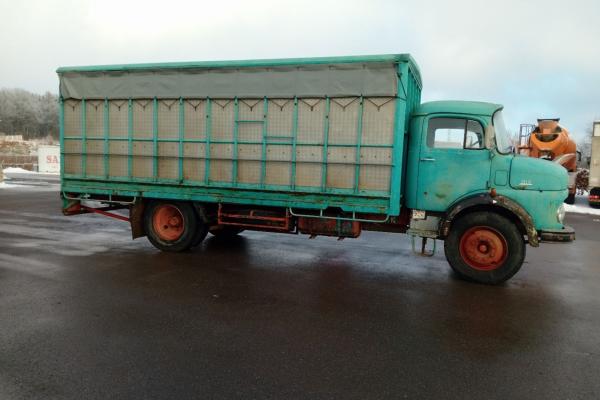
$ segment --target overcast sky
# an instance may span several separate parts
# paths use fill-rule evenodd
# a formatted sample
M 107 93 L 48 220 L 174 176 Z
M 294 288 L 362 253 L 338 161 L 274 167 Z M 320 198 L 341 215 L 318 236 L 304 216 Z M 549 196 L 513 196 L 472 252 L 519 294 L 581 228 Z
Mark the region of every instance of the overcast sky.
M 535 121 L 537 117 L 560 117 L 562 124 L 578 135 L 590 127 L 593 119 L 600 119 L 600 0 L 538 1 L 515 0 L 389 1 L 362 0 L 274 1 L 252 0 L 243 1 L 117 0 L 87 1 L 17 0 L 0 0 L 0 88 L 21 88 L 40 93 L 47 91 L 57 93 L 58 81 L 55 71 L 58 66 L 168 61 L 184 61 L 394 53 L 412 53 L 420 66 L 424 85 L 423 100 L 456 99 L 490 101 L 505 104 L 508 128 L 517 132 L 519 123 Z

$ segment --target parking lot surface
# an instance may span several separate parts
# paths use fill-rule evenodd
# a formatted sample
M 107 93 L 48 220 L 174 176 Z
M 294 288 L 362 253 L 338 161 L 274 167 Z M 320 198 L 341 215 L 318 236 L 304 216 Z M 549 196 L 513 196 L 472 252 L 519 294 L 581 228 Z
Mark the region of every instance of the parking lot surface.
M 538 249 L 529 248 L 524 268 L 508 283 L 494 287 L 463 282 L 452 275 L 440 247 L 432 259 L 412 255 L 408 236 L 367 232 L 358 239 L 340 241 L 330 238 L 248 232 L 229 242 L 209 237 L 201 247 L 188 253 L 168 254 L 155 250 L 145 238 L 132 241 L 127 223 L 98 216 L 62 217 L 57 188 L 0 189 L 0 399 L 229 399 L 233 398 L 286 399 L 480 398 L 485 399 L 600 399 L 600 217 L 569 214 L 566 221 L 577 230 L 577 240 L 569 244 L 544 244 Z

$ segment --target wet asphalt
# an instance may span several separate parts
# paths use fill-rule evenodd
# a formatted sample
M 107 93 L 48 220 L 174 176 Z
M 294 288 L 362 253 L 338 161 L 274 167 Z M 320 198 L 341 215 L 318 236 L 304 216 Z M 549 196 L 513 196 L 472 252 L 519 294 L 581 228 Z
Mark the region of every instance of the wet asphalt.
M 449 270 L 440 247 L 432 259 L 413 256 L 407 236 L 367 232 L 357 240 L 312 239 L 302 236 L 248 232 L 230 242 L 209 238 L 196 251 L 180 254 L 159 253 L 144 239 L 131 240 L 128 224 L 98 216 L 62 217 L 56 188 L 0 189 L 0 399 L 431 399 L 600 399 L 600 217 L 568 215 L 568 223 L 577 229 L 577 240 L 570 244 L 544 244 L 538 249 L 529 248 L 524 268 L 504 286 L 490 287 L 460 281 Z

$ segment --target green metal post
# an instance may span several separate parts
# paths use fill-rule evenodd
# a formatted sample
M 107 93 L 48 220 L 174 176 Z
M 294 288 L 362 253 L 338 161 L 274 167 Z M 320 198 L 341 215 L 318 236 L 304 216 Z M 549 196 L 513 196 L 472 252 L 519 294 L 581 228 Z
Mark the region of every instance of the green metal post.
M 401 204 L 401 188 L 403 187 L 402 178 L 402 166 L 405 128 L 406 122 L 406 117 L 405 112 L 407 99 L 401 97 L 403 80 L 407 80 L 408 74 L 408 64 L 402 63 L 397 66 L 397 72 L 399 75 L 396 104 L 395 116 L 394 139 L 392 167 L 390 186 L 390 192 L 389 215 L 399 215 Z
M 210 150 L 211 140 L 212 120 L 211 122 L 212 116 L 212 106 L 211 99 L 207 97 L 206 102 L 206 123 L 205 134 L 206 138 L 205 149 L 205 185 L 209 186 L 208 185 L 210 180 Z
M 297 164 L 296 157 L 297 159 L 296 150 L 297 143 L 298 123 L 298 98 L 294 96 L 294 105 L 292 127 L 292 154 L 291 177 L 291 187 L 294 191 L 296 184 L 296 162 Z
M 178 179 L 180 183 L 184 181 L 183 166 L 183 149 L 184 131 L 185 125 L 184 127 L 185 116 L 184 103 L 183 98 L 179 97 L 179 135 L 178 158 Z
M 81 105 L 82 111 L 81 118 L 81 138 L 82 136 L 81 151 L 82 155 L 81 156 L 81 166 L 82 176 L 86 178 L 87 172 L 86 174 L 87 166 L 87 133 L 86 110 L 86 100 L 82 98 Z
M 103 118 L 103 123 L 104 145 L 104 152 L 103 156 L 104 168 L 104 175 L 107 180 L 109 177 L 109 148 L 110 150 L 109 143 L 109 103 L 106 97 L 104 101 Z
M 264 188 L 266 175 L 266 168 L 267 146 L 267 134 L 268 136 L 267 124 L 268 102 L 267 97 L 264 97 L 263 110 L 263 116 L 262 139 L 262 148 L 261 165 L 261 169 L 260 184 L 262 188 Z
M 65 151 L 65 142 L 64 138 L 65 134 L 64 127 L 64 101 L 62 97 L 59 98 L 59 131 L 60 153 L 60 171 L 61 183 L 64 177 Z
M 127 158 L 128 166 L 128 176 L 130 180 L 133 176 L 133 103 L 132 99 L 128 99 L 128 160 Z
M 156 96 L 153 99 L 153 180 L 156 181 L 158 180 L 158 102 Z
M 361 157 L 361 152 L 363 124 L 364 100 L 362 96 L 360 98 L 357 126 L 357 134 L 356 157 L 355 173 L 354 194 L 359 192 L 360 165 Z
M 330 101 L 330 97 L 326 97 L 326 101 L 324 123 L 323 152 L 322 157 L 322 179 L 321 190 L 325 191 L 327 184 L 327 160 L 329 128 Z
M 235 185 L 237 184 L 238 152 L 238 133 L 239 125 L 238 121 L 239 117 L 239 108 L 238 99 L 239 98 L 235 97 L 234 102 L 234 115 L 233 138 L 233 150 L 232 173 L 232 184 Z

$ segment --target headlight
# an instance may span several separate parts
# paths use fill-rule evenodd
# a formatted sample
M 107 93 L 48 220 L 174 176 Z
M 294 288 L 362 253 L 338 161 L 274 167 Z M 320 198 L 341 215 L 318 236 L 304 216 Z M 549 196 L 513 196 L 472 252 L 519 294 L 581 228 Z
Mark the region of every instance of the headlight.
M 557 210 L 557 214 L 556 214 L 558 222 L 561 224 L 562 224 L 565 216 L 565 209 L 564 204 L 561 204 L 559 208 Z

